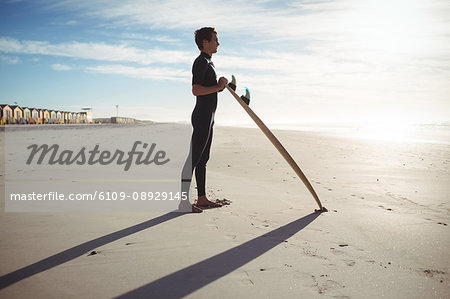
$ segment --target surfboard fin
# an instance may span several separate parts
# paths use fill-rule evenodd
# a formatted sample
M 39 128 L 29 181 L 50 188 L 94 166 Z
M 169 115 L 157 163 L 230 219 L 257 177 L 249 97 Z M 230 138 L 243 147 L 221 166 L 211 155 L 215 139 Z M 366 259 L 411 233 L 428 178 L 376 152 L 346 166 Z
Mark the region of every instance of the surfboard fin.
M 228 83 L 228 86 L 234 91 L 236 91 L 236 79 L 234 75 L 230 75 L 232 76 L 232 81 Z
M 245 97 L 243 94 L 241 97 L 242 101 L 243 100 L 248 106 L 250 102 L 250 94 L 249 89 L 245 87 L 246 91 Z

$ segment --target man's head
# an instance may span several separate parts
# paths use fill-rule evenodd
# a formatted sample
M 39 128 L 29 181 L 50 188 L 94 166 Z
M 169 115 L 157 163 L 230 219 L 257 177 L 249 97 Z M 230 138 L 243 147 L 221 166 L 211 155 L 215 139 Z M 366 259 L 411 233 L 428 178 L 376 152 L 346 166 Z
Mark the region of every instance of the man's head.
M 215 28 L 209 27 L 204 27 L 195 31 L 195 41 L 200 51 L 203 51 L 210 54 L 215 53 L 217 52 L 217 48 L 219 45 L 217 34 L 217 32 Z

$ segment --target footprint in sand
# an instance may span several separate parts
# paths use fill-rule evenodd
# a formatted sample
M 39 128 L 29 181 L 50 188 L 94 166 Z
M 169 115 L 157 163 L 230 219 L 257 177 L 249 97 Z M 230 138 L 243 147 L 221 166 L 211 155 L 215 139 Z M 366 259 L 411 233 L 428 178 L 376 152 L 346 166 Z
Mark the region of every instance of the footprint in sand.
M 225 235 L 225 237 L 230 238 L 228 239 L 235 240 L 237 236 L 237 235 L 232 234 L 230 235 Z
M 319 277 L 315 277 L 313 274 L 311 277 L 314 283 L 315 288 L 316 287 L 319 294 L 324 294 L 337 289 L 345 288 L 345 286 L 333 280 L 329 279 L 328 280 L 328 275 L 324 274 Z
M 241 271 L 243 272 L 239 274 L 240 278 L 240 281 L 241 285 L 248 286 L 253 286 L 254 284 L 254 283 L 251 279 L 247 271 Z
M 351 267 L 355 265 L 357 263 L 355 261 L 351 260 L 345 260 L 343 261 L 347 264 L 346 265 Z
M 393 211 L 393 209 L 389 208 L 385 208 L 384 206 L 380 205 L 378 207 L 385 209 L 388 211 Z
M 333 270 L 337 270 L 337 266 L 334 264 L 325 264 L 325 268 L 326 267 L 329 269 Z
M 444 281 L 444 277 L 445 277 L 447 273 L 443 271 L 430 269 L 424 269 L 426 270 L 421 269 L 417 271 L 422 274 L 423 274 L 427 277 L 431 278 L 435 278 L 439 279 L 441 283 Z

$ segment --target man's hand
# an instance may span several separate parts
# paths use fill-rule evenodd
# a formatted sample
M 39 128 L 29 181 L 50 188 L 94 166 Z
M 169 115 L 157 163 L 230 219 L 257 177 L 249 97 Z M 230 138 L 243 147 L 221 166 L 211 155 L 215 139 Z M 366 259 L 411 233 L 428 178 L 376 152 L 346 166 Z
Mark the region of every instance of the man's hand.
M 226 85 L 228 84 L 228 80 L 224 77 L 220 77 L 218 83 L 218 85 L 220 89 L 220 91 L 223 91 L 224 90 Z
M 208 87 L 197 84 L 192 85 L 192 92 L 194 96 L 208 95 L 209 94 L 217 92 L 223 91 L 228 83 L 228 81 L 225 77 L 221 77 L 219 80 L 217 85 L 211 86 Z

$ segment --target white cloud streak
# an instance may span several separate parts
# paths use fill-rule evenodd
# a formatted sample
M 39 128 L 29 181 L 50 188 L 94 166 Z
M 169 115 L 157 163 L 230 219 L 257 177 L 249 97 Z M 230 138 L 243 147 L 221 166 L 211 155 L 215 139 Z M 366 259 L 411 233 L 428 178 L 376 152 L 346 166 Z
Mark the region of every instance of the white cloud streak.
M 22 41 L 7 37 L 0 37 L 0 52 L 20 54 L 36 54 L 75 58 L 94 60 L 120 62 L 131 62 L 146 65 L 163 62 L 168 64 L 173 63 L 189 63 L 192 58 L 192 54 L 184 51 L 153 49 L 145 50 L 129 46 L 125 44 L 112 45 L 112 44 L 89 42 L 91 43 L 82 43 L 74 41 L 65 43 L 56 44 L 52 44 L 46 41 L 32 41 L 26 40 Z
M 51 67 L 53 70 L 60 71 L 65 71 L 72 70 L 72 67 L 68 66 L 69 65 L 56 64 L 52 64 Z
M 121 36 L 121 37 L 126 39 L 139 40 L 154 41 L 162 43 L 171 44 L 175 44 L 179 45 L 183 42 L 179 39 L 173 38 L 169 36 L 163 35 L 154 35 L 146 34 L 148 35 L 143 34 L 133 33 L 126 33 Z
M 17 64 L 21 61 L 19 57 L 15 56 L 12 56 L 0 55 L 0 61 L 7 64 Z
M 134 78 L 145 79 L 168 80 L 176 81 L 189 82 L 190 80 L 190 73 L 186 71 L 181 69 L 165 68 L 153 68 L 155 67 L 147 68 L 133 67 L 122 65 L 99 65 L 101 66 L 87 67 L 84 69 L 89 72 L 104 74 L 122 75 Z

